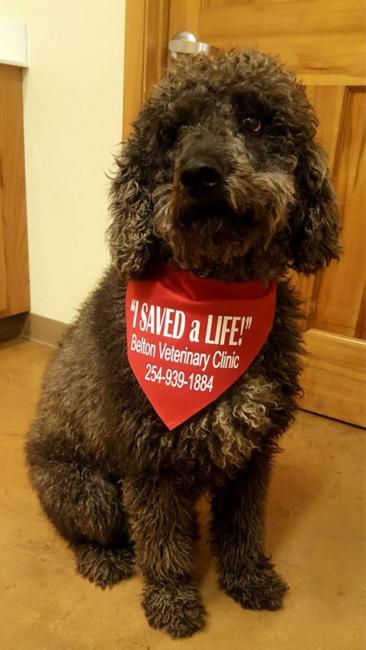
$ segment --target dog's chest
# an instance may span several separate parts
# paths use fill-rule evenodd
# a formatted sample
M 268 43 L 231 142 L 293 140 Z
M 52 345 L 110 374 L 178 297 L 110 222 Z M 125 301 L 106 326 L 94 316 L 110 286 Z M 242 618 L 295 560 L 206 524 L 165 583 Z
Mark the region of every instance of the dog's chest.
M 298 390 L 297 378 L 299 367 L 297 360 L 299 345 L 297 330 L 290 317 L 294 308 L 287 294 L 288 306 L 282 297 L 283 288 L 278 295 L 277 315 L 274 327 L 267 345 L 248 370 L 235 384 L 210 405 L 173 430 L 167 430 L 147 400 L 132 374 L 131 369 L 125 376 L 129 382 L 129 394 L 134 396 L 125 407 L 129 415 L 117 423 L 121 435 L 116 436 L 121 446 L 119 457 L 122 464 L 128 459 L 128 471 L 150 472 L 173 471 L 205 479 L 219 473 L 229 474 L 244 466 L 254 450 L 262 447 L 264 438 L 282 433 L 291 420 L 295 405 L 294 398 Z M 134 403 L 140 404 L 138 409 L 133 408 Z
M 214 482 L 224 474 L 230 474 L 244 466 L 254 449 L 260 446 L 263 433 L 269 421 L 265 399 L 265 393 L 268 397 L 269 386 L 259 378 L 250 382 L 246 392 L 240 384 L 223 396 L 209 407 L 182 426 L 172 431 L 164 431 L 151 441 L 150 453 L 154 455 L 157 465 L 164 467 L 179 467 L 181 472 L 192 474 L 199 480 Z

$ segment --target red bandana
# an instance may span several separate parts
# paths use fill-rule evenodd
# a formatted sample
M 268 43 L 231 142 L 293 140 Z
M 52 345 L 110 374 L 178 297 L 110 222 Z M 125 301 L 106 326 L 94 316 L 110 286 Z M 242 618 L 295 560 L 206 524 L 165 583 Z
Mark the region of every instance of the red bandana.
M 153 279 L 140 281 L 129 281 L 126 294 L 127 351 L 129 362 L 136 378 L 157 413 L 170 431 L 213 401 L 234 383 L 247 369 L 262 348 L 272 328 L 276 301 L 276 284 L 272 282 L 268 284 L 257 281 L 225 283 L 211 279 L 200 279 L 185 271 L 177 271 L 166 265 Z

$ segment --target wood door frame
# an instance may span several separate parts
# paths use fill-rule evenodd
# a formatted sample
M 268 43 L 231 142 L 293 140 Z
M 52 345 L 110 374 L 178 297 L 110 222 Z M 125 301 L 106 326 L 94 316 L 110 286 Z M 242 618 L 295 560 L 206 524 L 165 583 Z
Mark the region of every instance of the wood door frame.
M 167 0 L 126 0 L 123 108 L 123 139 L 127 138 L 131 129 L 131 125 L 151 88 L 161 77 L 167 61 L 171 2 Z M 323 407 L 322 387 L 334 383 L 334 399 L 332 405 L 332 418 L 347 421 L 347 400 L 342 401 L 339 396 L 350 394 L 358 402 L 359 408 L 352 421 L 356 425 L 365 426 L 365 410 L 362 405 L 365 382 L 365 354 L 356 341 L 330 333 L 309 329 L 303 333 L 308 354 L 305 358 L 305 368 L 302 381 L 306 396 L 299 402 L 302 409 L 330 416 Z M 317 282 L 316 276 L 309 278 L 301 278 L 296 286 L 305 302 L 305 327 L 311 327 L 312 304 Z M 329 351 L 333 341 L 337 348 L 336 358 L 329 363 Z M 344 382 L 345 367 L 353 366 L 353 372 L 349 374 Z
M 130 131 L 131 125 L 150 89 L 159 79 L 166 65 L 167 54 L 170 4 L 170 0 L 126 0 L 125 34 L 124 75 L 123 102 L 123 139 L 127 138 Z

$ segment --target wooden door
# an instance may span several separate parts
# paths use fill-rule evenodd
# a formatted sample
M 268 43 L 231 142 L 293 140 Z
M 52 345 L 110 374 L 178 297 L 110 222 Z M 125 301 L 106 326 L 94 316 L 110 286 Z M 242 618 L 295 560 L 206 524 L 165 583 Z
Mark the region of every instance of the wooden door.
M 305 338 L 308 354 L 302 381 L 305 391 L 301 406 L 308 410 L 359 425 L 365 425 L 365 364 L 366 354 L 365 331 L 365 111 L 365 21 L 363 0 L 296 0 L 285 2 L 277 0 L 131 0 L 127 2 L 124 131 L 127 135 L 131 120 L 155 81 L 160 77 L 166 61 L 167 43 L 175 33 L 184 29 L 193 32 L 197 39 L 225 50 L 231 47 L 254 47 L 279 56 L 288 65 L 294 68 L 306 86 L 308 95 L 316 109 L 320 122 L 318 137 L 329 153 L 329 165 L 338 194 L 343 227 L 344 254 L 341 261 L 312 278 L 294 278 L 305 303 Z M 137 27 L 140 40 L 135 40 Z

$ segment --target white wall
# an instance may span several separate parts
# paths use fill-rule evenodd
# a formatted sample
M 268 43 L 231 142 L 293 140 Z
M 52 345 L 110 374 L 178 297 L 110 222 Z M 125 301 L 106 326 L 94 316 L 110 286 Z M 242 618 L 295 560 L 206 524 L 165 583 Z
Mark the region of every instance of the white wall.
M 24 78 L 24 115 L 27 201 L 31 294 L 31 312 L 68 323 L 72 319 L 78 306 L 101 275 L 108 261 L 105 243 L 105 229 L 107 221 L 107 194 L 109 182 L 105 175 L 113 165 L 113 154 L 118 150 L 122 129 L 122 101 L 124 26 L 124 0 L 61 0 L 0 0 L 0 21 L 28 23 L 30 46 L 30 67 Z

